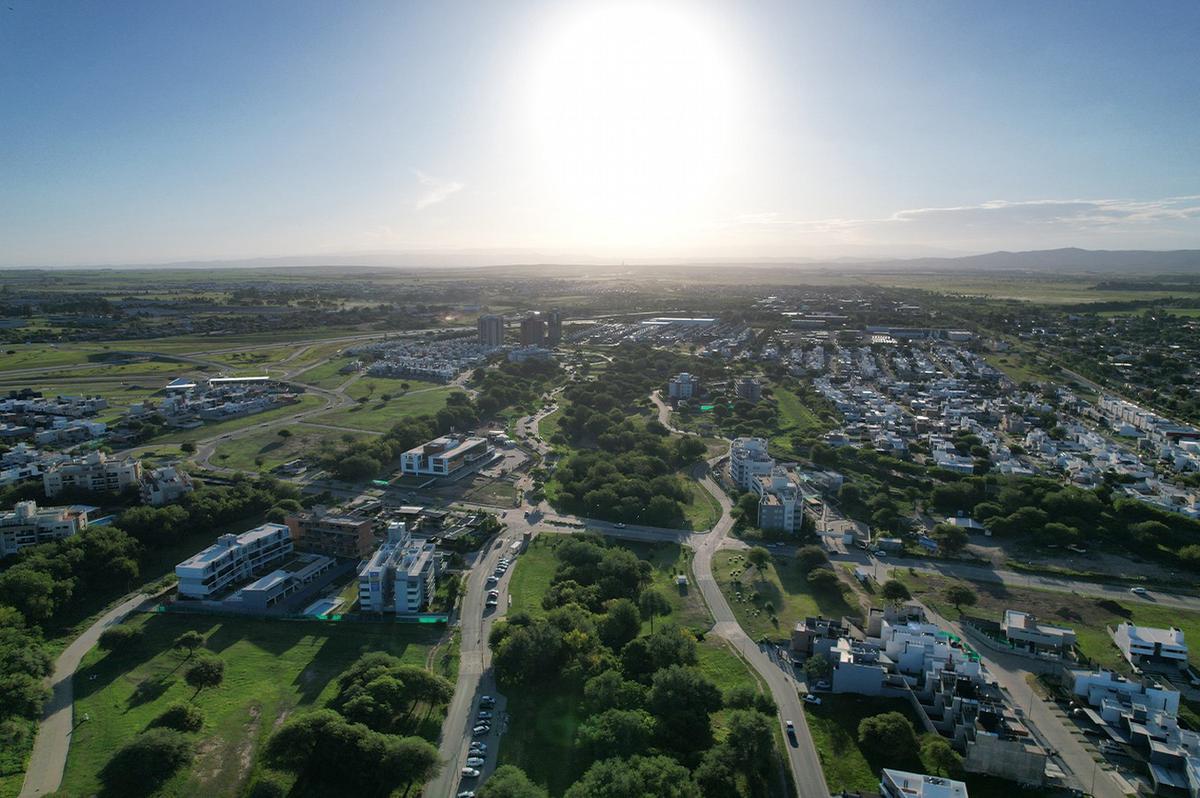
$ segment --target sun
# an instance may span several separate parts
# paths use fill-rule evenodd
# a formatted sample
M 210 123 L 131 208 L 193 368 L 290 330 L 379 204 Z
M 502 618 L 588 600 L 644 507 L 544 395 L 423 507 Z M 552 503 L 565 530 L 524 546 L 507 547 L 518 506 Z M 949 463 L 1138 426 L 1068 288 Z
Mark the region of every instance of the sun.
M 690 229 L 717 197 L 737 160 L 739 108 L 743 88 L 737 62 L 718 24 L 695 3 L 605 2 L 572 9 L 546 28 L 534 49 L 526 81 L 526 141 L 559 230 L 593 243 L 619 245 L 665 243 Z

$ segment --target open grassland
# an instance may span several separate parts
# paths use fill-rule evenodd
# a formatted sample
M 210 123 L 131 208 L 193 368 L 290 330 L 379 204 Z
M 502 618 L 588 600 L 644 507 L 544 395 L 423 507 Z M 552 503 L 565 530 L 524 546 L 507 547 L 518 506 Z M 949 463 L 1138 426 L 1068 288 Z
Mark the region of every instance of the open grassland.
M 441 383 L 404 378 L 378 377 L 365 374 L 346 388 L 346 394 L 355 399 L 366 398 L 378 401 L 383 395 L 388 394 L 392 396 L 393 400 L 399 399 L 407 394 L 444 387 Z
M 297 374 L 294 380 L 306 384 L 328 389 L 334 389 L 352 378 L 354 373 L 345 374 L 341 373 L 342 369 L 353 362 L 352 358 L 335 356 L 328 360 L 313 366 Z
M 259 413 L 214 423 L 208 423 L 194 429 L 182 430 L 168 430 L 147 443 L 155 444 L 164 442 L 173 443 L 195 442 L 221 436 L 244 428 L 267 423 L 301 412 L 309 411 L 322 405 L 325 400 L 315 395 L 303 395 L 297 403 L 279 407 Z
M 968 584 L 947 577 L 896 569 L 894 575 L 906 584 L 914 596 L 947 618 L 973 617 L 999 622 L 1005 609 L 1016 607 L 1033 614 L 1047 622 L 1068 626 L 1076 631 L 1078 649 L 1100 666 L 1126 673 L 1130 672 L 1129 666 L 1109 637 L 1105 629 L 1127 620 L 1136 624 L 1162 628 L 1174 626 L 1184 631 L 1185 638 L 1200 639 L 1200 613 L 1156 604 L 1149 600 L 1133 596 L 1123 600 L 1082 596 L 1071 593 L 1007 586 L 996 583 L 968 583 L 979 599 L 974 607 L 964 607 L 960 613 L 945 598 L 945 589 L 954 584 Z
M 721 512 L 720 506 L 716 499 L 696 480 L 682 476 L 691 496 L 691 501 L 684 505 L 686 528 L 696 531 L 706 531 L 711 529 L 720 518 Z
M 789 452 L 792 450 L 791 439 L 796 436 L 809 437 L 819 436 L 832 427 L 825 423 L 794 393 L 786 389 L 776 386 L 772 389 L 777 403 L 779 415 L 777 431 L 770 439 L 771 448 Z
M 742 627 L 750 637 L 757 639 L 763 636 L 774 639 L 787 637 L 796 622 L 810 616 L 839 618 L 844 615 L 856 617 L 861 613 L 846 601 L 844 594 L 838 591 L 812 591 L 804 574 L 793 558 L 774 558 L 763 572 L 747 564 L 744 553 L 728 550 L 716 552 L 713 559 L 714 576 Z
M 1094 302 L 1145 300 L 1158 298 L 1200 296 L 1192 292 L 1166 289 L 1161 291 L 1095 290 L 1095 286 L 1104 278 L 1086 275 L 1048 276 L 1043 277 L 1026 273 L 994 273 L 977 275 L 931 272 L 861 275 L 861 282 L 883 287 L 912 288 L 931 291 L 940 294 L 973 296 L 1001 300 L 1020 300 L 1045 304 L 1072 304 Z
M 334 410 L 311 418 L 313 422 L 369 431 L 385 432 L 403 418 L 410 416 L 433 414 L 446 405 L 447 398 L 453 393 L 460 392 L 457 388 L 439 387 L 397 396 L 386 402 L 379 399 L 372 399 L 352 407 Z
M 169 780 L 155 795 L 164 796 L 237 795 L 252 775 L 260 748 L 287 716 L 321 705 L 333 695 L 335 677 L 363 653 L 376 650 L 392 653 L 407 663 L 424 666 L 442 630 L 416 625 L 330 624 L 202 617 L 164 614 L 141 616 L 132 621 L 144 629 L 144 640 L 123 651 L 106 653 L 95 649 L 86 656 L 76 679 L 75 717 L 90 719 L 78 725 L 74 732 L 61 794 L 86 797 L 99 791 L 98 773 L 114 752 L 140 732 L 171 703 L 191 700 L 205 715 L 205 727 L 195 735 L 198 753 L 192 766 Z M 171 640 L 189 629 L 206 635 L 206 649 L 226 663 L 223 685 L 197 694 L 182 681 L 186 655 L 171 649 Z M 443 713 L 431 710 L 420 720 L 420 733 L 436 742 Z
M 311 426 L 300 423 L 261 431 L 237 437 L 220 443 L 212 459 L 213 464 L 248 471 L 268 471 L 282 464 L 301 457 L 312 457 L 350 442 L 361 441 L 378 433 L 358 433 Z M 292 434 L 283 438 L 277 433 L 284 428 Z

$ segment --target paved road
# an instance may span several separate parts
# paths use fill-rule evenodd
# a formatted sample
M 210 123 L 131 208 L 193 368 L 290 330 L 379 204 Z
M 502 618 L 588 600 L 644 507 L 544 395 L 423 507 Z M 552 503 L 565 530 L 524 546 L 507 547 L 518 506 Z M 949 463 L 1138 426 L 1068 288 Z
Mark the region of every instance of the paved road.
M 145 594 L 138 594 L 106 613 L 66 648 L 57 659 L 51 680 L 52 696 L 44 709 L 19 798 L 33 798 L 57 791 L 61 783 L 74 724 L 73 705 L 73 676 L 85 654 L 94 646 L 105 629 L 120 622 L 131 612 L 152 598 Z
M 494 570 L 500 558 L 506 554 L 509 541 L 521 538 L 510 531 L 479 555 L 468 571 L 467 588 L 461 604 L 460 629 L 460 662 L 456 688 L 443 725 L 439 753 L 444 766 L 441 774 L 425 786 L 424 795 L 430 798 L 446 798 L 462 790 L 473 789 L 484 781 L 494 768 L 501 739 L 499 733 L 505 705 L 503 697 L 497 693 L 491 666 L 491 653 L 487 643 L 492 623 L 504 616 L 508 599 L 507 590 L 511 568 L 494 588 L 500 591 L 500 604 L 496 610 L 487 610 L 485 603 L 488 590 L 486 579 Z M 473 721 L 481 694 L 496 696 L 492 733 L 482 738 L 472 738 Z M 486 762 L 478 779 L 462 779 L 460 773 L 465 764 L 470 739 L 482 739 L 488 746 Z
M 768 686 L 779 710 L 778 722 L 782 731 L 785 720 L 791 720 L 795 727 L 796 745 L 788 744 L 788 760 L 799 795 L 803 798 L 828 798 L 829 794 L 817 752 L 806 723 L 802 703 L 793 680 L 770 659 L 742 630 L 712 573 L 712 556 L 721 546 L 733 525 L 731 501 L 709 476 L 705 476 L 701 483 L 722 505 L 722 517 L 713 530 L 704 535 L 694 535 L 689 539 L 695 550 L 693 569 L 697 584 L 714 618 L 714 633 L 730 642 L 760 675 Z

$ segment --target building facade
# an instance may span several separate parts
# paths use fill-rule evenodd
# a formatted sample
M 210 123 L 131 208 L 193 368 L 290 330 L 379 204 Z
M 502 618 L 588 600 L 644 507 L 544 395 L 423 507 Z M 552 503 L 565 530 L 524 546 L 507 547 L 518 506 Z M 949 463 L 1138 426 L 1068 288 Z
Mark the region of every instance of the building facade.
M 551 346 L 558 345 L 562 340 L 562 313 L 557 309 L 552 309 L 547 315 L 547 343 Z
M 75 489 L 98 493 L 119 493 L 132 486 L 137 486 L 141 478 L 142 470 L 140 461 L 132 459 L 110 460 L 104 452 L 97 451 L 71 461 L 53 466 L 43 474 L 43 485 L 46 496 L 53 497 L 66 490 Z
M 761 383 L 756 379 L 747 377 L 737 380 L 735 384 L 735 390 L 736 396 L 740 399 L 752 402 L 756 402 L 761 401 L 762 395 Z
M 439 572 L 439 561 L 433 544 L 413 540 L 404 523 L 395 522 L 389 525 L 387 540 L 359 570 L 359 607 L 363 612 L 409 614 L 422 612 L 428 605 L 434 593 Z
M 443 477 L 452 475 L 485 459 L 490 459 L 494 454 L 494 448 L 486 439 L 472 436 L 454 435 L 445 435 L 409 450 L 401 455 L 401 470 L 403 475 L 419 475 Z
M 1131 666 L 1140 668 L 1149 666 L 1170 669 L 1186 670 L 1188 665 L 1188 649 L 1182 630 L 1173 627 L 1166 629 L 1134 625 L 1124 621 L 1113 631 L 1113 640 Z
M 546 332 L 546 326 L 545 321 L 539 313 L 529 315 L 520 322 L 520 345 L 525 346 L 540 346 L 545 342 Z
M 686 400 L 692 398 L 700 393 L 700 384 L 698 379 L 689 373 L 684 372 L 671 377 L 668 382 L 668 398 L 675 400 Z
M 497 347 L 504 344 L 504 317 L 500 315 L 481 315 L 478 321 L 478 340 L 480 345 L 491 347 Z
M 162 506 L 176 501 L 194 489 L 193 483 L 190 475 L 174 466 L 166 466 L 145 471 L 140 484 L 141 497 L 144 502 L 153 506 Z
M 65 507 L 38 507 L 35 501 L 21 501 L 11 510 L 0 513 L 0 558 L 13 555 L 23 548 L 66 538 L 73 536 L 87 527 L 87 512 L 85 508 Z
M 735 485 L 742 490 L 751 490 L 751 483 L 757 476 L 769 474 L 776 463 L 767 453 L 768 442 L 763 438 L 749 437 L 740 437 L 731 442 L 729 459 L 730 476 Z
M 360 559 L 368 556 L 374 547 L 374 525 L 370 519 L 337 513 L 329 508 L 318 506 L 309 511 L 288 516 L 285 520 L 296 548 L 308 552 L 339 558 Z
M 177 565 L 174 571 L 179 579 L 178 590 L 180 597 L 194 599 L 207 599 L 215 597 L 232 585 L 271 571 L 293 552 L 293 542 L 289 528 L 285 524 L 268 523 L 243 533 L 221 535 L 216 543 Z

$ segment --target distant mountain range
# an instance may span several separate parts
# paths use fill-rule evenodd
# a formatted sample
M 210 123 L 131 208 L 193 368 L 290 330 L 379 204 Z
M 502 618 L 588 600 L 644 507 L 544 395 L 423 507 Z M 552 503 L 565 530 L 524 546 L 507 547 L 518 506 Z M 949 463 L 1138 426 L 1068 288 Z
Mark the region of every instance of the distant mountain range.
M 609 268 L 664 267 L 675 271 L 682 267 L 745 266 L 761 269 L 782 268 L 817 271 L 831 268 L 843 272 L 937 271 L 941 272 L 996 271 L 1042 273 L 1063 272 L 1117 274 L 1140 276 L 1155 274 L 1200 274 L 1200 250 L 1092 250 L 1064 248 L 1016 252 L 1000 251 L 976 255 L 891 258 L 848 257 L 702 258 L 671 259 L 655 258 L 621 260 L 523 250 L 467 250 L 381 251 L 327 255 L 310 255 L 203 261 L 184 261 L 154 264 L 81 266 L 72 268 L 202 269 L 253 268 L 267 269 L 347 266 L 416 269 L 436 268 L 465 269 L 544 266 L 575 267 L 594 271 Z

